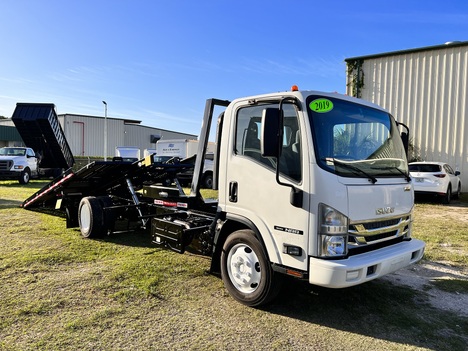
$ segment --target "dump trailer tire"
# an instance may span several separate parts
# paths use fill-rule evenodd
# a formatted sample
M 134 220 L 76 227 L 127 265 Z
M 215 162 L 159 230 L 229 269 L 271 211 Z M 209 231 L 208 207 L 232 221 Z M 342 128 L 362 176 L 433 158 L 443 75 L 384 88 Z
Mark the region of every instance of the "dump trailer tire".
M 268 303 L 276 297 L 280 290 L 282 280 L 278 273 L 274 272 L 267 258 L 262 245 L 251 230 L 240 230 L 229 235 L 224 244 L 221 256 L 221 273 L 222 279 L 227 290 L 234 299 L 245 305 L 254 307 L 264 305 Z
M 66 219 L 66 227 L 69 228 L 79 227 L 78 212 L 78 208 L 75 206 L 67 206 L 65 207 Z
M 105 210 L 105 208 L 113 206 L 113 202 L 111 198 L 108 196 L 101 196 L 97 198 L 99 201 L 102 209 L 103 215 L 103 229 L 104 233 L 108 233 L 114 229 L 116 219 L 116 215 L 114 211 L 110 209 Z
M 103 222 L 104 216 L 103 210 L 100 202 L 98 198 L 92 197 L 84 197 L 80 202 L 78 212 L 78 218 L 80 230 L 83 237 L 88 238 L 97 238 L 102 237 L 106 233 L 106 229 Z

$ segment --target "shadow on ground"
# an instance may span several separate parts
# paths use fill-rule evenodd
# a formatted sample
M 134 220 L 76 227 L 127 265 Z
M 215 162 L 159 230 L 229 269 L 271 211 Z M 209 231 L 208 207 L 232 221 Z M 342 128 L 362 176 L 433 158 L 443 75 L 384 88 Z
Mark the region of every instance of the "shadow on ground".
M 17 208 L 21 206 L 22 202 L 22 201 L 13 200 L 7 199 L 0 199 L 0 210 L 4 209 Z
M 269 312 L 328 327 L 380 339 L 388 340 L 393 342 L 440 350 L 465 350 L 468 342 L 468 319 L 455 313 L 434 308 L 429 302 L 428 294 L 424 291 L 394 284 L 383 279 L 372 281 L 362 285 L 345 289 L 329 289 L 310 285 L 303 282 L 288 279 L 278 299 L 271 305 L 266 308 Z

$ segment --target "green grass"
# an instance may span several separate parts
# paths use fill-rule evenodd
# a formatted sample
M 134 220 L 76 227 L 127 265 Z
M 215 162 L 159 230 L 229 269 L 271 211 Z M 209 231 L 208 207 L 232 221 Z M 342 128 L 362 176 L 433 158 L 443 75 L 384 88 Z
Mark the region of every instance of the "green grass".
M 452 202 L 451 206 L 442 205 L 437 203 L 417 203 L 415 214 L 414 230 L 412 235 L 426 242 L 426 249 L 425 258 L 432 261 L 448 261 L 457 265 L 468 266 L 468 241 L 466 236 L 468 225 L 468 194 L 463 194 L 459 201 Z
M 210 262 L 208 258 L 189 254 L 182 255 L 154 246 L 147 232 L 112 235 L 102 240 L 83 239 L 77 228 L 65 229 L 65 218 L 19 208 L 22 201 L 46 183 L 35 181 L 26 186 L 6 181 L 0 183 L 0 230 L 2 243 L 0 249 L 0 350 L 155 350 L 159 349 L 224 350 L 248 349 L 267 350 L 465 350 L 468 332 L 468 319 L 450 312 L 435 309 L 428 304 L 428 292 L 393 285 L 382 279 L 344 290 L 333 290 L 315 287 L 295 280 L 287 281 L 286 287 L 274 303 L 262 309 L 248 308 L 234 301 L 227 293 L 220 279 L 208 274 Z M 419 212 L 435 211 L 439 204 L 417 204 L 414 227 L 416 238 L 427 237 L 428 245 L 426 257 L 440 261 L 454 260 L 454 264 L 466 267 L 467 248 L 462 238 L 461 228 L 443 218 L 429 224 L 417 217 Z M 435 280 L 435 286 L 455 294 L 467 294 L 466 280 Z M 442 250 L 449 242 L 461 251 Z M 204 193 L 206 198 L 217 195 Z

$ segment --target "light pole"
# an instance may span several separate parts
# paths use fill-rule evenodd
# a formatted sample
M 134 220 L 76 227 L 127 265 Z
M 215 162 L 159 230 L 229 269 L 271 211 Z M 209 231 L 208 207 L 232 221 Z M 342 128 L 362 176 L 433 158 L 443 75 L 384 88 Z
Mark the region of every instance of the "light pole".
M 107 161 L 107 105 L 106 101 L 102 101 L 105 107 L 105 113 L 104 130 L 104 161 Z

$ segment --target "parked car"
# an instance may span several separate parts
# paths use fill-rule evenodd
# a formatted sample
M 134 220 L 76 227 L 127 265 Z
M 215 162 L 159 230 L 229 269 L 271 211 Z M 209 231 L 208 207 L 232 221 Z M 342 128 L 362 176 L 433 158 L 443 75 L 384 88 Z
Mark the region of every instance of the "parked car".
M 180 158 L 168 156 L 161 156 L 153 155 L 153 162 L 159 164 L 157 163 L 161 164 L 165 163 L 171 160 L 175 162 L 178 162 Z
M 442 202 L 448 204 L 452 198 L 458 198 L 461 193 L 461 181 L 459 177 L 460 173 L 459 171 L 454 171 L 451 166 L 443 162 L 411 162 L 409 166 L 410 175 L 413 181 L 414 189 L 416 195 L 421 194 L 435 195 L 441 197 Z
M 213 177 L 214 157 L 214 153 L 207 153 L 205 156 L 205 160 L 202 175 L 201 187 L 203 188 L 212 189 L 213 183 Z M 187 186 L 191 183 L 193 176 L 193 168 L 188 170 L 184 171 L 177 174 L 177 177 L 180 183 Z M 193 158 L 193 163 L 195 163 L 196 156 L 192 156 Z M 191 158 L 187 159 L 188 160 Z

